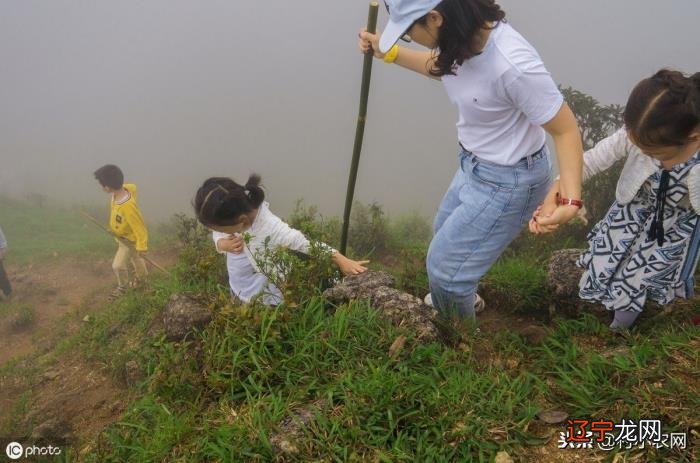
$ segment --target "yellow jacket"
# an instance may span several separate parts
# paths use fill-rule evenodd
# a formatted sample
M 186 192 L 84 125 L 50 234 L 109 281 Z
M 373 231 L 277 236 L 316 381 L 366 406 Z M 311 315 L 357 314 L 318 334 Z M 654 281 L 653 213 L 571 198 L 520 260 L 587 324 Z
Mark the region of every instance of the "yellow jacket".
M 110 226 L 111 231 L 117 236 L 126 239 L 134 244 L 137 251 L 147 251 L 148 233 L 141 212 L 137 205 L 137 187 L 133 184 L 124 184 L 123 186 L 129 193 L 128 198 L 118 203 L 112 198 L 111 203 Z

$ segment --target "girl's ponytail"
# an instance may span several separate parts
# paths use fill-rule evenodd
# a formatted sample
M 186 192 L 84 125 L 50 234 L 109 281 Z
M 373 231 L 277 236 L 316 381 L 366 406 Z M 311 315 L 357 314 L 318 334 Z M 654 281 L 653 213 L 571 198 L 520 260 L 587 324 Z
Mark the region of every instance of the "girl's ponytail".
M 251 204 L 254 209 L 257 209 L 262 203 L 264 201 L 265 195 L 264 191 L 260 185 L 261 183 L 261 177 L 257 174 L 253 173 L 249 178 L 245 186 L 245 189 L 250 200 Z

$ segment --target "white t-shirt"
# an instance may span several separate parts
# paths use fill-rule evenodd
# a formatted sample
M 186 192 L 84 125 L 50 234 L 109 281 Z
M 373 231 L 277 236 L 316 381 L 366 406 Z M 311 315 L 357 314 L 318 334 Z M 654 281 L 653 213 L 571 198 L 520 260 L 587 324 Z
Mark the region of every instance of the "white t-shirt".
M 450 100 L 457 106 L 459 117 L 457 125 L 459 141 L 464 148 L 480 158 L 502 165 L 514 165 L 521 159 L 538 151 L 545 144 L 545 132 L 541 126 L 553 119 L 563 104 L 563 97 L 534 47 L 507 23 L 499 23 L 491 33 L 482 53 L 466 61 L 455 70 L 456 75 L 442 75 L 442 80 Z

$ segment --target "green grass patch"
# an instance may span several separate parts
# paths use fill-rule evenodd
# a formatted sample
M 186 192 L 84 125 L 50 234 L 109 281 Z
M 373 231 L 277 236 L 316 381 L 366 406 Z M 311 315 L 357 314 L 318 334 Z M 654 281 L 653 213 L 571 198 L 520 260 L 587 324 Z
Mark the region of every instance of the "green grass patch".
M 0 319 L 2 319 L 7 327 L 12 330 L 20 330 L 28 328 L 34 323 L 35 317 L 35 308 L 28 304 L 19 302 L 0 302 Z
M 80 211 L 84 210 L 108 227 L 109 202 L 105 199 L 103 205 L 77 205 L 73 207 L 60 206 L 47 201 L 16 200 L 0 195 L 0 216 L 3 220 L 0 224 L 8 241 L 7 261 L 16 264 L 26 264 L 34 262 L 44 262 L 48 259 L 71 257 L 83 257 L 104 258 L 116 252 L 116 241 L 82 215 Z M 150 245 L 154 247 L 164 243 L 167 238 L 157 231 L 157 227 L 151 227 Z
M 101 461 L 269 461 L 275 458 L 273 438 L 290 414 L 313 403 L 320 404 L 309 426 L 293 440 L 298 461 L 492 461 L 498 451 L 505 450 L 514 456 L 524 456 L 544 440 L 527 429 L 544 406 L 566 410 L 573 417 L 610 419 L 662 417 L 669 432 L 691 430 L 700 401 L 689 378 L 698 376 L 697 350 L 691 349 L 698 336 L 698 328 L 663 323 L 656 337 L 639 334 L 629 338 L 612 335 L 593 317 L 561 321 L 540 346 L 531 346 L 517 335 L 506 330 L 494 337 L 477 336 L 467 340 L 459 351 L 440 344 L 420 344 L 410 339 L 397 360 L 389 357 L 388 348 L 401 331 L 379 318 L 375 310 L 360 302 L 329 311 L 321 299 L 314 299 L 296 308 L 221 307 L 211 325 L 200 335 L 201 354 L 194 354 L 190 347 L 161 341 L 151 344 L 150 376 L 140 400 L 132 404 L 124 419 L 104 433 L 106 446 L 90 458 Z M 680 455 L 669 451 L 660 454 L 663 461 L 684 461 Z

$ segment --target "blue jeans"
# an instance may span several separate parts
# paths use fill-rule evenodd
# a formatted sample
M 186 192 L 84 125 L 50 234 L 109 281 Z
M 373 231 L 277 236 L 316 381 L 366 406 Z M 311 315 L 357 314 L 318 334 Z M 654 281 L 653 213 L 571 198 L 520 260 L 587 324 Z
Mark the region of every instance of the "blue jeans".
M 547 147 L 521 160 L 515 166 L 505 166 L 482 160 L 462 149 L 459 155 L 460 166 L 442 201 L 434 222 L 434 237 L 428 250 L 427 265 L 430 287 L 434 305 L 444 315 L 455 313 L 462 317 L 474 317 L 474 298 L 479 281 L 523 228 L 546 195 L 551 183 L 551 166 Z

